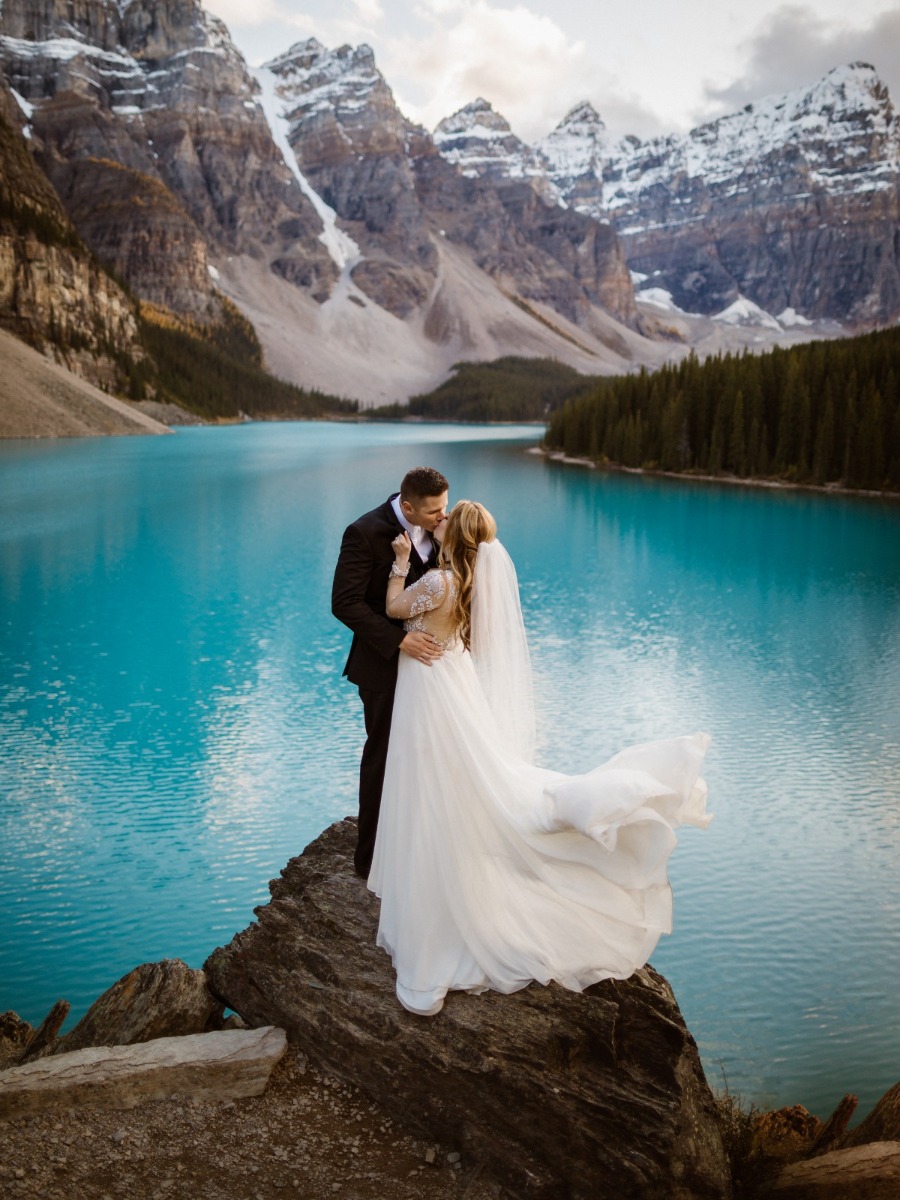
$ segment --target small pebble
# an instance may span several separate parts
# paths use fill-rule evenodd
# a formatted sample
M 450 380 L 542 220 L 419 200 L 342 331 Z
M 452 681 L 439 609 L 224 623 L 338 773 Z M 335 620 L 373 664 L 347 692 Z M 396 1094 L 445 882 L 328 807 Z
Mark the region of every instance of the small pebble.
M 455 1164 L 459 1162 L 461 1158 L 460 1152 L 450 1152 L 447 1156 L 447 1162 L 451 1164 Z

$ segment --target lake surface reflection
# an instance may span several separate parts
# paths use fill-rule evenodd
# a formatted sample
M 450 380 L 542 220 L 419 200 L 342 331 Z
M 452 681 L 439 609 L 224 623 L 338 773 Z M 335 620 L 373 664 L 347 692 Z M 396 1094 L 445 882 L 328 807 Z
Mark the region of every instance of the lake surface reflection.
M 800 1102 L 823 1115 L 849 1090 L 867 1107 L 900 1076 L 900 966 L 896 952 L 900 907 L 900 506 L 885 502 L 597 473 L 546 462 L 524 452 L 539 436 L 533 429 L 321 423 L 187 429 L 171 437 L 0 444 L 0 905 L 0 1004 L 35 1022 L 59 995 L 72 1001 L 74 1020 L 102 990 L 137 963 L 177 955 L 194 965 L 251 920 L 272 876 L 330 821 L 352 811 L 363 720 L 355 691 L 340 678 L 350 635 L 329 615 L 330 576 L 345 523 L 389 494 L 410 464 L 435 464 L 452 480 L 451 498 L 478 498 L 491 508 L 518 568 L 538 684 L 543 762 L 568 771 L 589 769 L 627 743 L 706 728 L 715 736 L 706 771 L 716 820 L 707 832 L 685 830 L 672 862 L 676 928 L 652 959 L 672 983 L 712 1080 L 767 1106 Z

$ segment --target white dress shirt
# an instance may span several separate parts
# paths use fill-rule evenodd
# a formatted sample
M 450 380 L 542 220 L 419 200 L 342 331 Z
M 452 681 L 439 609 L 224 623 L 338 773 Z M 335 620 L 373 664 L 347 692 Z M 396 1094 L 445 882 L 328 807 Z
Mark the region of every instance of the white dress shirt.
M 432 551 L 433 544 L 429 535 L 421 526 L 411 524 L 405 516 L 401 508 L 399 494 L 391 500 L 393 510 L 401 525 L 409 534 L 412 542 L 422 561 L 426 562 Z

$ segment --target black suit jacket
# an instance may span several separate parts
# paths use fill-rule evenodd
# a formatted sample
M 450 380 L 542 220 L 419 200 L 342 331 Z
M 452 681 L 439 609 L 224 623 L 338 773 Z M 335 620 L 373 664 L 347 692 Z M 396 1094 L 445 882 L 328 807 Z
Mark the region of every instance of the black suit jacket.
M 335 571 L 332 592 L 332 613 L 352 630 L 354 635 L 344 673 L 350 681 L 363 690 L 393 692 L 396 681 L 399 646 L 405 635 L 402 622 L 388 617 L 385 610 L 388 577 L 395 557 L 391 542 L 403 528 L 394 513 L 390 497 L 386 502 L 360 517 L 345 529 Z M 432 552 L 424 563 L 414 545 L 410 558 L 410 567 L 405 586 L 412 584 L 436 563 L 437 548 L 432 539 Z

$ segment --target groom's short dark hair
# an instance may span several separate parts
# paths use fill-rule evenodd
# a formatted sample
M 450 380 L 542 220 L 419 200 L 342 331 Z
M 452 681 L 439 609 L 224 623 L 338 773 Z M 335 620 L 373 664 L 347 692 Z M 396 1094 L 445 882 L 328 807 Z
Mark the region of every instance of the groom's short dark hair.
M 435 469 L 428 467 L 416 467 L 407 472 L 402 481 L 400 491 L 400 498 L 406 500 L 420 500 L 426 497 L 440 496 L 449 490 L 449 484 L 444 475 Z

